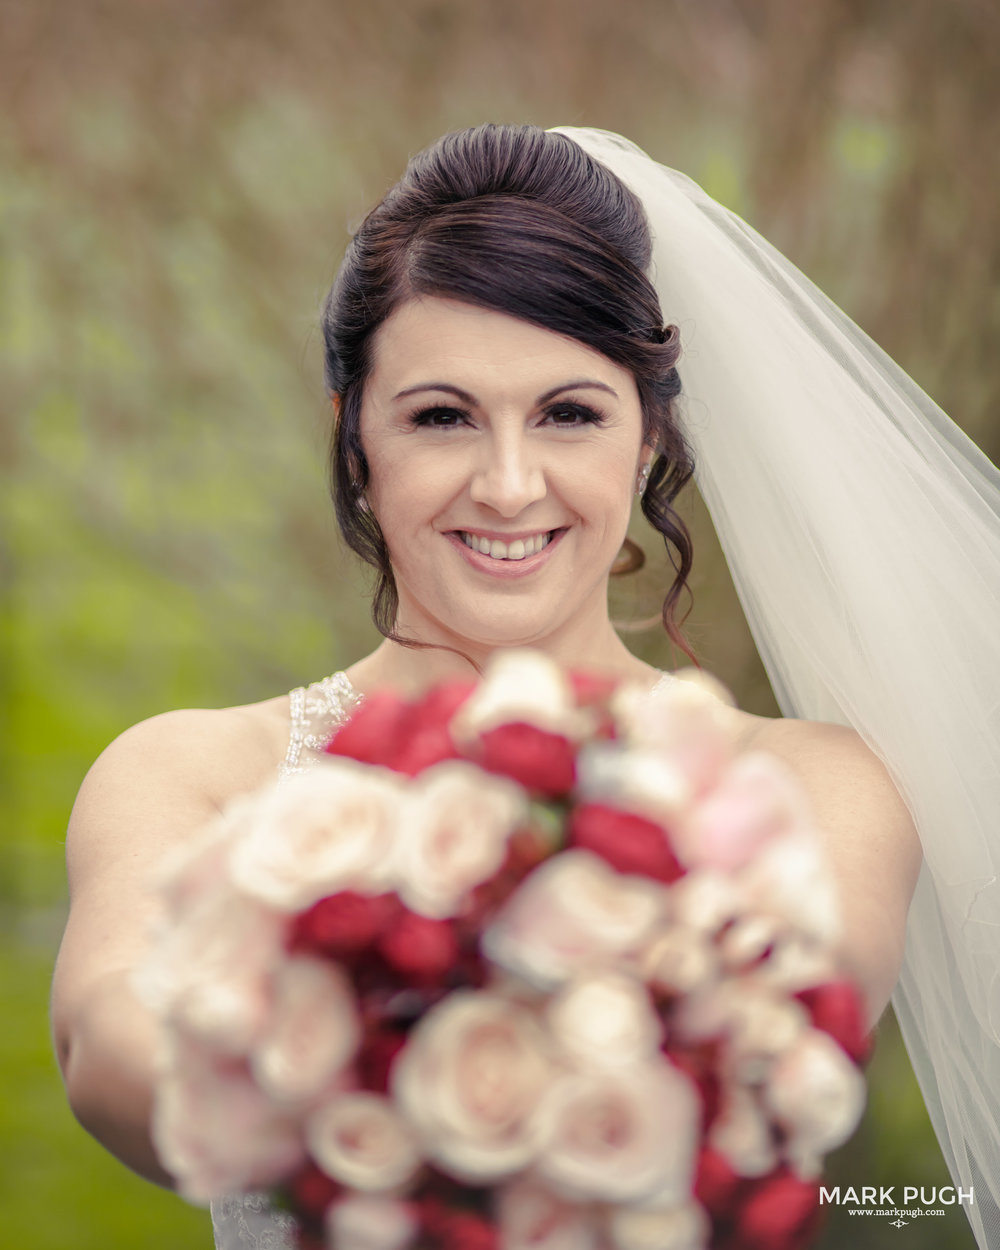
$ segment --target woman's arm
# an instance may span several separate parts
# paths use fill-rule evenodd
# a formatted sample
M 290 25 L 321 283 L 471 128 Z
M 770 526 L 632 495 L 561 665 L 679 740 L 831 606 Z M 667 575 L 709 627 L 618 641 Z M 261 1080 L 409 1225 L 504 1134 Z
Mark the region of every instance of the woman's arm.
M 158 1184 L 172 1184 L 156 1158 L 149 1136 L 153 1066 L 158 1041 L 153 1019 L 132 993 L 130 974 L 145 953 L 155 904 L 149 883 L 163 856 L 210 821 L 230 795 L 253 787 L 274 773 L 274 742 L 260 731 L 259 719 L 241 709 L 172 712 L 135 726 L 110 745 L 90 770 L 75 804 L 67 837 L 70 913 L 55 969 L 51 1009 L 55 1047 L 71 1107 L 82 1125 L 134 1171 Z
M 865 990 L 871 1026 L 877 1022 L 896 983 L 902 960 L 907 912 L 921 864 L 921 849 L 911 816 L 883 764 L 853 730 L 841 726 L 794 720 L 767 721 L 752 737 L 752 747 L 770 751 L 783 759 L 798 775 L 808 791 L 836 878 L 844 927 L 843 953 L 849 969 Z

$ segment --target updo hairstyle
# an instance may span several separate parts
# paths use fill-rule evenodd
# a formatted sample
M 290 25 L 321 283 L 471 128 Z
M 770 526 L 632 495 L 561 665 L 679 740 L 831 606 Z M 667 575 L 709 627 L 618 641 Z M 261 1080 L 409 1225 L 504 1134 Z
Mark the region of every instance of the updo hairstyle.
M 339 407 L 331 448 L 331 483 L 339 526 L 348 545 L 378 572 L 371 613 L 381 634 L 405 642 L 394 633 L 398 598 L 387 546 L 376 519 L 362 500 L 370 475 L 359 432 L 363 390 L 371 369 L 373 335 L 399 305 L 420 295 L 450 298 L 515 317 L 584 343 L 634 375 L 642 407 L 644 440 L 656 453 L 641 506 L 646 519 L 662 534 L 676 575 L 662 606 L 663 625 L 673 642 L 691 655 L 674 614 L 692 564 L 692 539 L 671 504 L 693 473 L 693 458 L 677 422 L 674 401 L 681 388 L 676 366 L 680 350 L 676 327 L 663 328 L 657 293 L 645 274 L 652 247 L 642 205 L 617 177 L 567 137 L 535 127 L 488 124 L 448 134 L 411 160 L 402 178 L 366 217 L 350 244 L 323 311 L 326 382 Z M 630 542 L 625 572 L 642 564 L 642 552 Z

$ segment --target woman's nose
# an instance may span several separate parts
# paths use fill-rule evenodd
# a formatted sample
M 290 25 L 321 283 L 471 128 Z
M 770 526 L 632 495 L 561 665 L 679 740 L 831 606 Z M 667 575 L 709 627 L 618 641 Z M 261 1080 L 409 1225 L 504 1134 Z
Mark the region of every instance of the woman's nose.
M 527 439 L 521 434 L 498 437 L 484 442 L 481 451 L 481 458 L 475 469 L 470 488 L 471 498 L 476 502 L 486 505 L 504 517 L 514 517 L 532 503 L 544 497 L 546 493 L 546 481 L 538 450 L 531 448 Z

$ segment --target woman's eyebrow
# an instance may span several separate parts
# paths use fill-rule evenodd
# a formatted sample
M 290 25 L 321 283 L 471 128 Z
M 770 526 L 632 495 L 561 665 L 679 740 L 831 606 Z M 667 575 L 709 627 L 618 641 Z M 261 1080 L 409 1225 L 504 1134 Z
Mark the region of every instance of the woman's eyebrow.
M 478 401 L 468 392 L 452 384 L 444 382 L 429 381 L 416 384 L 397 393 L 392 399 L 397 400 L 425 391 L 445 392 L 452 395 L 471 406 L 475 406 Z M 582 378 L 561 383 L 537 397 L 536 403 L 543 404 L 568 390 L 585 389 L 600 389 L 619 399 L 618 393 L 606 383 L 593 379 Z

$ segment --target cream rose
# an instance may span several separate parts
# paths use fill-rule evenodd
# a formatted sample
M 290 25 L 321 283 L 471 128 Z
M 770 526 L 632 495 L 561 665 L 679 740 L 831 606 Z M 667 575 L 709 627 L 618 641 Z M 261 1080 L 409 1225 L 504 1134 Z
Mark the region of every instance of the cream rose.
M 498 1189 L 497 1210 L 503 1250 L 598 1250 L 601 1244 L 599 1227 L 592 1208 L 569 1203 L 553 1193 L 528 1174 L 517 1177 Z
M 164 1020 L 212 1046 L 236 1054 L 244 1054 L 264 1027 L 270 999 L 271 976 L 283 957 L 284 918 L 258 901 L 240 896 L 223 880 L 186 901 L 183 915 L 156 936 L 150 956 L 134 975 L 136 994 Z
M 723 1155 L 739 1175 L 749 1177 L 762 1176 L 773 1170 L 779 1160 L 768 1121 L 755 1095 L 745 1087 L 735 1084 L 726 1088 L 721 1111 L 709 1131 L 709 1145 Z
M 688 780 L 674 764 L 660 752 L 651 747 L 634 746 L 626 753 L 613 743 L 593 742 L 586 745 L 580 752 L 578 760 L 578 791 L 585 800 L 606 803 L 641 815 L 672 829 L 692 798 Z
M 339 757 L 332 757 L 260 795 L 230 856 L 232 875 L 237 885 L 248 893 L 276 907 L 291 912 L 302 910 L 321 898 L 344 888 L 373 893 L 382 891 L 392 862 L 392 851 L 402 806 L 402 780 L 392 772 Z
M 651 1004 L 647 990 L 640 980 L 620 973 L 610 971 L 591 975 L 572 983 L 553 999 L 546 1012 L 546 1019 L 554 1039 L 562 1052 L 574 1062 L 605 1067 L 618 1067 L 648 1060 L 657 1053 L 663 1034 L 662 1024 Z
M 839 1045 L 829 1035 L 808 1027 L 773 1065 L 764 1092 L 765 1105 L 788 1134 L 786 1149 L 792 1162 L 810 1172 L 821 1157 L 842 1144 L 853 1133 L 864 1111 L 866 1090 L 863 1075 Z
M 714 785 L 733 757 L 732 696 L 719 682 L 705 674 L 691 669 L 672 675 L 672 680 L 659 683 L 652 692 L 633 685 L 621 687 L 614 695 L 612 709 L 622 727 L 625 739 L 630 746 L 650 748 L 666 760 L 683 780 L 687 793 L 698 794 Z
M 835 944 L 841 933 L 838 896 L 819 835 L 811 829 L 803 828 L 767 843 L 754 858 L 738 875 L 740 887 L 745 891 L 751 908 L 772 916 L 827 945 Z
M 654 1196 L 662 1203 L 686 1201 L 690 1191 L 699 1131 L 700 1099 L 690 1080 L 662 1058 L 622 1070 L 593 1068 L 564 1075 L 551 1086 L 538 1113 L 546 1128 L 546 1143 L 536 1165 L 540 1178 L 568 1197 L 618 1203 L 640 1201 Z
M 664 1208 L 625 1207 L 614 1209 L 608 1222 L 615 1250 L 708 1250 L 711 1233 L 711 1224 L 703 1208 L 693 1201 Z
M 572 739 L 580 737 L 591 727 L 591 714 L 576 707 L 571 685 L 559 665 L 540 652 L 527 649 L 499 651 L 490 660 L 481 683 L 456 713 L 451 728 L 456 740 L 467 741 L 506 723 L 528 723 L 544 731 Z
M 664 912 L 666 894 L 662 887 L 647 879 L 619 874 L 598 857 L 583 851 L 566 851 L 550 859 L 529 875 L 485 932 L 482 945 L 489 958 L 513 974 L 544 990 L 553 989 L 583 971 L 638 956 Z
M 399 892 L 406 906 L 424 916 L 439 920 L 455 915 L 471 889 L 493 875 L 505 860 L 508 838 L 527 815 L 527 804 L 522 789 L 503 778 L 487 776 L 471 764 L 450 761 L 435 766 L 423 773 L 411 787 L 404 826 L 401 830 L 395 869 Z
M 329 1176 L 351 1188 L 366 1191 L 382 1191 L 398 1189 L 412 1178 L 420 1163 L 420 1156 L 410 1130 L 391 1102 L 383 1096 L 365 1091 L 353 1091 L 334 1096 L 311 1115 L 307 1123 L 306 1137 L 312 1157 Z
M 329 1208 L 326 1217 L 327 1244 L 335 1250 L 403 1250 L 414 1241 L 419 1231 L 419 1225 L 412 1211 L 403 1203 L 394 1199 L 363 1195 L 335 1201 Z
M 395 1061 L 392 1074 L 393 1092 L 404 1115 L 415 1129 L 423 1153 L 461 1178 L 474 1183 L 499 1179 L 527 1166 L 537 1152 L 540 1132 L 534 1112 L 553 1073 L 543 1033 L 530 1011 L 498 995 L 466 991 L 455 992 L 430 1011 L 418 1024 Z
M 267 1025 L 251 1056 L 252 1070 L 262 1089 L 273 1099 L 292 1104 L 306 1103 L 323 1093 L 353 1057 L 360 1039 L 360 1025 L 352 992 L 343 971 L 328 961 L 300 955 L 287 957 L 275 979 L 273 1000 Z

